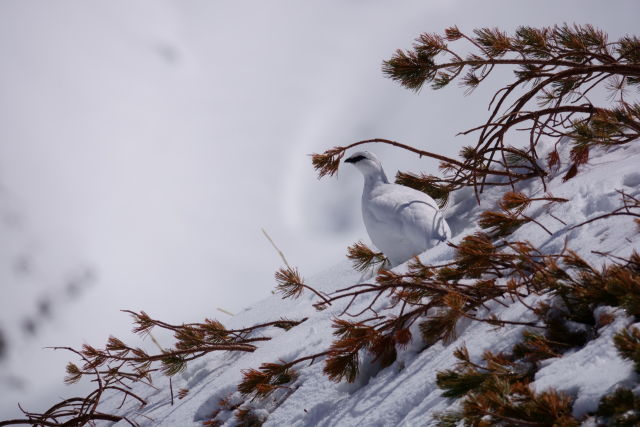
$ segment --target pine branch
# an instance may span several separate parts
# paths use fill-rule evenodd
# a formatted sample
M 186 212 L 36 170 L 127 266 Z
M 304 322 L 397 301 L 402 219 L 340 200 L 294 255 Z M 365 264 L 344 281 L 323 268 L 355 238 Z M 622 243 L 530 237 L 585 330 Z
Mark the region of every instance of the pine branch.
M 360 271 L 364 271 L 370 268 L 375 269 L 376 266 L 384 266 L 388 261 L 382 252 L 374 252 L 362 242 L 358 241 L 353 245 L 348 247 L 347 252 L 347 258 L 352 260 L 354 269 Z
M 275 273 L 275 278 L 278 283 L 276 287 L 277 292 L 283 295 L 283 299 L 288 298 L 296 298 L 300 297 L 305 289 L 309 290 L 322 300 L 316 307 L 320 307 L 323 305 L 331 305 L 330 300 L 323 294 L 311 287 L 305 284 L 297 269 L 288 268 L 286 269 L 282 268 Z
M 418 90 L 426 83 L 431 83 L 434 89 L 440 89 L 457 79 L 470 90 L 478 86 L 497 67 L 515 68 L 516 79 L 496 93 L 490 104 L 490 117 L 484 124 L 462 133 L 480 131 L 473 157 L 468 157 L 464 163 L 473 173 L 466 175 L 460 166 L 455 173 L 455 178 L 463 177 L 465 184 L 480 185 L 480 193 L 486 184 L 487 173 L 477 176 L 475 169 L 494 170 L 499 161 L 495 150 L 504 153 L 506 134 L 520 123 L 530 123 L 530 146 L 528 150 L 530 170 L 544 182 L 545 173 L 536 164 L 536 146 L 541 136 L 568 136 L 573 139 L 575 146 L 583 145 L 585 154 L 588 146 L 624 144 L 640 138 L 640 113 L 637 104 L 631 104 L 624 100 L 620 87 L 640 84 L 640 61 L 635 53 L 640 47 L 637 37 L 624 37 L 613 43 L 604 42 L 606 34 L 590 26 L 562 26 L 541 28 L 521 27 L 511 36 L 496 29 L 486 28 L 474 30 L 474 36 L 468 36 L 455 26 L 445 30 L 445 38 L 432 34 L 422 34 L 410 50 L 398 50 L 392 58 L 383 64 L 383 73 L 410 89 Z M 620 93 L 619 105 L 612 108 L 596 107 L 588 101 L 587 93 L 615 77 L 618 81 L 608 90 Z M 464 41 L 471 44 L 472 52 L 465 58 L 450 49 L 445 40 L 451 42 Z M 569 179 L 578 173 L 580 162 L 574 162 L 565 178 Z M 517 88 L 523 88 L 530 83 L 532 88 L 512 100 Z M 544 108 L 534 109 L 527 107 L 536 98 Z M 448 61 L 438 62 L 437 57 L 446 53 L 453 57 Z M 587 101 L 582 105 L 574 105 L 581 100 Z M 505 165 L 506 172 L 513 172 Z

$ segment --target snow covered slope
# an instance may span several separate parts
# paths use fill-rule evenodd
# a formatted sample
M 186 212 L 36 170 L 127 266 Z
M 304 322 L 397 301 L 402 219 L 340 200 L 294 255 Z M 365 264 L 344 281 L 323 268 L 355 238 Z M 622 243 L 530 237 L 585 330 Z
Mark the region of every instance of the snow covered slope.
M 39 228 L 25 212 L 18 198 L 0 183 L 0 262 L 0 416 L 17 412 L 17 402 L 32 397 L 31 403 L 39 397 L 50 401 L 52 394 L 42 398 L 40 394 L 52 384 L 59 384 L 60 373 L 52 372 L 49 362 L 64 366 L 64 354 L 52 354 L 43 364 L 41 348 L 52 343 L 46 339 L 63 340 L 75 321 L 74 311 L 85 302 L 86 291 L 94 284 L 95 274 L 83 257 L 70 245 L 64 248 L 58 247 L 41 233 Z
M 293 2 L 286 0 L 263 2 L 145 0 L 77 1 L 3 0 L 0 4 L 0 93 L 0 181 L 17 194 L 33 222 L 55 235 L 43 240 L 56 255 L 74 239 L 77 249 L 98 273 L 98 280 L 80 303 L 53 309 L 55 321 L 38 317 L 42 341 L 31 340 L 11 357 L 20 364 L 2 365 L 0 371 L 27 375 L 33 387 L 14 397 L 0 380 L 0 417 L 18 415 L 17 401 L 36 411 L 62 393 L 50 383 L 60 386 L 66 354 L 41 349 L 52 344 L 78 346 L 85 340 L 99 345 L 111 332 L 123 338 L 129 321 L 117 311 L 124 307 L 144 309 L 169 322 L 197 321 L 220 306 L 233 312 L 268 294 L 270 274 L 280 261 L 259 231 L 265 226 L 307 275 L 341 257 L 340 249 L 360 237 L 358 180 L 347 180 L 351 171 L 345 170 L 341 181 L 318 181 L 303 157 L 330 144 L 339 144 L 373 136 L 386 136 L 411 144 L 428 138 L 430 149 L 451 156 L 459 149 L 450 136 L 484 117 L 485 87 L 464 102 L 447 92 L 433 92 L 427 100 L 397 88 L 379 72 L 380 62 L 423 31 L 438 31 L 453 23 L 467 29 L 493 25 L 509 31 L 520 25 L 547 25 L 559 22 L 589 22 L 610 31 L 611 39 L 636 31 L 639 3 L 629 0 L 606 4 L 592 0 L 555 2 L 553 15 L 533 1 L 529 4 L 499 1 L 500 15 L 483 3 L 457 0 L 386 2 Z M 32 241 L 14 240 L 9 230 L 1 229 L 2 246 L 8 250 L 0 307 L 0 328 L 6 328 L 5 315 L 20 329 L 24 318 L 38 316 L 40 299 L 66 301 L 66 280 L 72 280 L 79 262 L 75 257 L 54 265 L 62 271 L 15 278 L 13 255 Z M 401 152 L 376 147 L 389 167 L 413 170 L 433 164 Z M 254 260 L 249 267 L 236 255 L 249 249 Z M 237 293 L 236 271 L 241 269 L 243 288 Z M 25 297 L 7 298 L 17 289 L 27 289 Z M 238 173 L 238 158 L 242 158 L 243 174 Z M 436 117 L 448 117 L 442 127 Z
M 452 351 L 464 344 L 476 362 L 485 350 L 508 351 L 521 339 L 525 325 L 510 325 L 498 328 L 487 323 L 460 321 L 457 327 L 458 337 L 448 344 L 438 343 L 425 349 L 416 330 L 407 348 L 398 350 L 398 359 L 390 366 L 381 370 L 366 354 L 361 357 L 361 371 L 355 383 L 333 383 L 323 373 L 323 360 L 296 365 L 299 376 L 295 382 L 265 398 L 245 402 L 267 426 L 420 426 L 434 424 L 433 415 L 455 407 L 455 402 L 441 396 L 442 391 L 436 385 L 436 373 L 456 364 Z M 241 312 L 225 323 L 226 328 L 245 327 L 285 317 L 296 321 L 308 317 L 306 321 L 288 331 L 272 328 L 264 332 L 272 340 L 262 343 L 254 353 L 219 353 L 190 363 L 186 370 L 172 379 L 173 390 L 188 389 L 188 395 L 171 403 L 168 378 L 160 376 L 153 378 L 158 391 L 142 385 L 133 391 L 149 401 L 143 409 L 131 399 L 120 409 L 121 396 L 109 397 L 102 408 L 104 412 L 121 414 L 141 425 L 168 426 L 235 425 L 234 413 L 219 406 L 222 399 L 232 406 L 245 400 L 237 390 L 244 369 L 257 368 L 264 362 L 289 361 L 326 350 L 332 341 L 331 319 L 340 314 L 346 303 L 338 303 L 321 312 L 311 307 L 316 298 L 309 292 L 296 300 L 284 300 L 274 295 Z M 600 265 L 604 258 L 589 251 L 594 248 L 623 257 L 640 248 L 640 236 L 631 217 L 620 216 L 603 219 L 569 231 L 571 226 L 615 209 L 621 205 L 618 189 L 637 197 L 640 193 L 640 146 L 636 144 L 604 152 L 592 153 L 591 160 L 575 178 L 563 183 L 562 178 L 567 166 L 561 167 L 547 184 L 547 192 L 571 201 L 549 207 L 533 205 L 526 213 L 552 232 L 551 236 L 535 223 L 525 224 L 511 236 L 516 240 L 528 240 L 546 253 L 556 253 L 566 244 L 594 265 Z M 562 357 L 547 359 L 535 377 L 534 388 L 538 391 L 553 387 L 575 397 L 574 415 L 578 417 L 596 409 L 600 397 L 620 384 L 637 385 L 632 363 L 619 357 L 611 343 L 612 334 L 633 321 L 621 311 L 600 308 L 615 313 L 615 320 L 599 329 L 598 338 Z M 465 236 L 478 231 L 474 223 L 481 211 L 494 208 L 502 190 L 491 188 L 483 194 L 481 203 L 478 207 L 471 191 L 457 191 L 446 213 L 453 230 L 453 242 L 458 242 Z M 371 279 L 353 270 L 346 261 L 306 281 L 311 286 L 326 293 Z M 522 322 L 536 320 L 523 304 L 505 299 L 481 314 L 496 314 L 502 319 Z M 423 254 L 420 259 L 427 264 L 440 264 L 452 259 L 455 250 L 445 245 L 440 245 Z M 540 183 L 530 180 L 517 189 L 532 197 L 544 195 Z M 363 298 L 355 303 L 352 313 L 369 304 L 370 300 Z M 525 302 L 531 305 L 549 296 L 530 295 Z M 373 307 L 381 310 L 390 303 L 381 298 Z M 406 269 L 402 264 L 395 271 Z M 128 425 L 124 420 L 117 425 Z

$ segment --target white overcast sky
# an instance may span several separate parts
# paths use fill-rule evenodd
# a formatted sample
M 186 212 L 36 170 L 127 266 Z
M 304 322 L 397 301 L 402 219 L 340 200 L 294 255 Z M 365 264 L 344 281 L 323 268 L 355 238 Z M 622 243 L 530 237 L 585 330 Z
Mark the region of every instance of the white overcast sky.
M 453 156 L 463 144 L 473 142 L 454 135 L 483 120 L 490 90 L 481 88 L 468 98 L 455 85 L 445 91 L 410 93 L 382 76 L 379 65 L 398 48 L 407 48 L 420 32 L 438 32 L 455 23 L 464 31 L 488 25 L 511 31 L 520 25 L 591 23 L 608 31 L 612 39 L 627 33 L 638 33 L 639 2 L 635 1 L 267 1 L 159 0 L 59 1 L 2 0 L 0 10 L 0 184 L 10 194 L 34 238 L 29 247 L 43 260 L 65 254 L 70 269 L 74 263 L 94 266 L 98 281 L 79 306 L 63 314 L 75 320 L 63 324 L 68 341 L 47 344 L 76 345 L 87 339 L 97 344 L 110 333 L 121 333 L 128 328 L 128 318 L 117 311 L 122 308 L 142 309 L 169 322 L 196 321 L 210 315 L 225 319 L 215 308 L 237 311 L 269 294 L 274 285 L 272 274 L 282 263 L 259 230 L 264 226 L 294 265 L 307 275 L 343 260 L 346 246 L 366 236 L 359 214 L 361 177 L 345 167 L 338 179 L 316 180 L 307 154 L 371 137 L 390 138 Z M 381 158 L 390 177 L 399 169 L 432 172 L 436 164 L 390 148 L 371 147 Z M 0 309 L 15 305 L 17 288 L 2 282 Z

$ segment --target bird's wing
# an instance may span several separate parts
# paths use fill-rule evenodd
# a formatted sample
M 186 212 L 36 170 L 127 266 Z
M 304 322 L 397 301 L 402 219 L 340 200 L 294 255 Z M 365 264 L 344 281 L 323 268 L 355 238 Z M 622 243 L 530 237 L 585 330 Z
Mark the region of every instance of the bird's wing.
M 404 234 L 410 239 L 427 239 L 437 241 L 444 240 L 449 237 L 448 228 L 436 202 L 429 196 L 419 191 L 403 186 L 395 184 L 386 184 L 371 193 L 371 199 L 368 204 L 371 215 L 379 222 L 391 224 L 396 224 L 404 230 Z

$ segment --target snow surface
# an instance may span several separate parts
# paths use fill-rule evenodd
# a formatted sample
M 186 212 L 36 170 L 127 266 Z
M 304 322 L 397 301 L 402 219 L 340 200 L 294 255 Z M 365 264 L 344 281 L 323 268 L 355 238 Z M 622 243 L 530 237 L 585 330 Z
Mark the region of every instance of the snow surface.
M 606 3 L 595 0 L 555 1 L 552 14 L 537 2 L 438 0 L 296 2 L 292 1 L 116 0 L 2 0 L 0 10 L 0 184 L 14 192 L 29 220 L 29 235 L 16 238 L 11 230 L 1 229 L 0 254 L 1 272 L 0 329 L 21 328 L 22 319 L 38 314 L 40 298 L 53 298 L 51 318 L 39 318 L 40 334 L 11 346 L 12 358 L 0 363 L 0 377 L 22 375 L 22 389 L 0 380 L 0 418 L 20 415 L 16 402 L 36 411 L 66 392 L 61 382 L 67 355 L 42 348 L 46 346 L 103 342 L 110 333 L 126 338 L 130 320 L 118 311 L 123 308 L 144 309 L 169 322 L 191 322 L 213 314 L 218 306 L 234 312 L 269 293 L 269 279 L 280 260 L 259 231 L 263 226 L 307 275 L 341 258 L 341 249 L 364 236 L 359 209 L 357 171 L 344 170 L 341 181 L 318 180 L 304 158 L 329 146 L 372 137 L 388 137 L 452 156 L 469 140 L 452 135 L 484 120 L 486 103 L 501 80 L 488 81 L 467 99 L 457 90 L 431 92 L 424 98 L 402 89 L 379 73 L 380 62 L 397 48 L 408 47 L 421 31 L 440 31 L 453 23 L 466 30 L 486 26 L 511 31 L 520 25 L 551 25 L 563 22 L 591 23 L 609 31 L 611 39 L 637 31 L 638 1 L 626 0 Z M 388 170 L 433 170 L 438 163 L 390 148 L 376 146 Z M 65 283 L 90 266 L 96 279 L 79 304 L 66 304 Z M 16 253 L 27 253 L 36 263 L 38 274 L 16 277 L 13 267 Z M 251 264 L 236 254 L 250 252 Z M 242 271 L 242 284 L 237 284 L 237 271 Z
M 0 248 L 0 418 L 5 414 L 16 412 L 16 403 L 23 400 L 26 395 L 34 395 L 33 390 L 48 390 L 51 383 L 48 378 L 58 379 L 60 375 L 51 373 L 50 364 L 65 365 L 69 355 L 49 352 L 46 363 L 41 359 L 44 336 L 54 341 L 64 342 L 68 328 L 72 327 L 76 317 L 67 316 L 87 301 L 86 296 L 95 284 L 95 274 L 90 263 L 71 244 L 64 248 L 53 247 L 42 239 L 30 216 L 25 213 L 18 197 L 0 184 L 0 234 L 2 241 Z M 53 393 L 48 393 L 45 399 L 40 400 L 40 405 L 49 404 Z
M 455 402 L 442 397 L 435 383 L 436 372 L 454 366 L 453 349 L 465 344 L 476 362 L 485 350 L 508 351 L 520 340 L 525 326 L 511 325 L 500 328 L 477 322 L 461 321 L 458 326 L 458 338 L 449 344 L 438 343 L 422 351 L 418 330 L 413 330 L 414 339 L 407 349 L 399 350 L 397 360 L 382 371 L 363 357 L 361 373 L 355 383 L 332 383 L 322 373 L 323 361 L 295 366 L 300 375 L 289 390 L 280 390 L 264 400 L 257 399 L 250 403 L 266 418 L 265 426 L 420 426 L 433 424 L 433 414 L 455 407 Z M 288 331 L 273 328 L 264 333 L 272 338 L 252 353 L 214 354 L 191 363 L 185 371 L 173 378 L 173 389 L 188 388 L 190 392 L 187 396 L 171 405 L 167 377 L 155 376 L 154 383 L 160 390 L 139 386 L 134 391 L 148 399 L 148 405 L 142 408 L 130 400 L 120 409 L 121 398 L 116 396 L 105 401 L 103 411 L 126 415 L 142 425 L 165 426 L 195 426 L 210 418 L 222 398 L 241 399 L 236 387 L 241 380 L 241 369 L 258 368 L 262 362 L 286 361 L 325 350 L 332 341 L 331 318 L 339 314 L 344 304 L 335 304 L 325 311 L 316 312 L 311 305 L 315 300 L 311 294 L 305 294 L 297 300 L 283 300 L 277 295 L 267 298 L 224 322 L 229 328 L 244 327 L 283 317 L 308 320 Z M 569 247 L 597 266 L 604 262 L 601 257 L 588 251 L 591 247 L 623 257 L 640 247 L 640 238 L 630 217 L 617 217 L 600 220 L 571 231 L 568 227 L 618 207 L 621 203 L 615 189 L 622 189 L 634 196 L 640 195 L 640 147 L 636 144 L 604 152 L 592 152 L 591 160 L 574 179 L 562 183 L 565 165 L 549 180 L 547 189 L 553 196 L 568 198 L 571 202 L 553 205 L 550 209 L 536 203 L 526 212 L 554 233 L 550 236 L 534 223 L 525 224 L 512 235 L 513 239 L 528 240 L 547 253 L 559 251 L 568 239 Z M 637 380 L 632 363 L 619 357 L 611 344 L 611 335 L 632 321 L 622 312 L 603 307 L 598 309 L 616 314 L 615 321 L 599 330 L 596 339 L 560 358 L 547 360 L 537 375 L 534 387 L 538 391 L 553 387 L 573 395 L 575 399 L 574 413 L 579 416 L 595 409 L 601 395 L 622 384 L 629 384 Z M 476 206 L 471 191 L 458 191 L 445 215 L 451 219 L 455 242 L 478 229 L 472 224 L 481 211 L 494 207 L 501 193 L 493 187 L 483 194 L 481 206 Z M 327 293 L 366 280 L 345 261 L 309 279 L 306 283 Z M 496 303 L 489 311 L 505 320 L 532 321 L 534 316 L 521 304 L 505 300 L 506 308 Z M 420 255 L 423 263 L 438 263 L 451 259 L 454 250 L 446 245 L 440 245 Z M 517 189 L 531 196 L 543 195 L 540 182 L 528 181 Z M 233 413 L 222 411 L 216 420 L 226 419 L 226 427 L 234 424 Z M 549 296 L 529 296 L 526 302 L 532 304 Z M 354 308 L 365 306 L 370 301 L 364 297 Z M 375 307 L 384 308 L 385 302 L 380 300 Z M 565 221 L 567 226 L 553 218 L 551 214 Z M 407 265 L 401 265 L 394 270 L 402 271 Z

